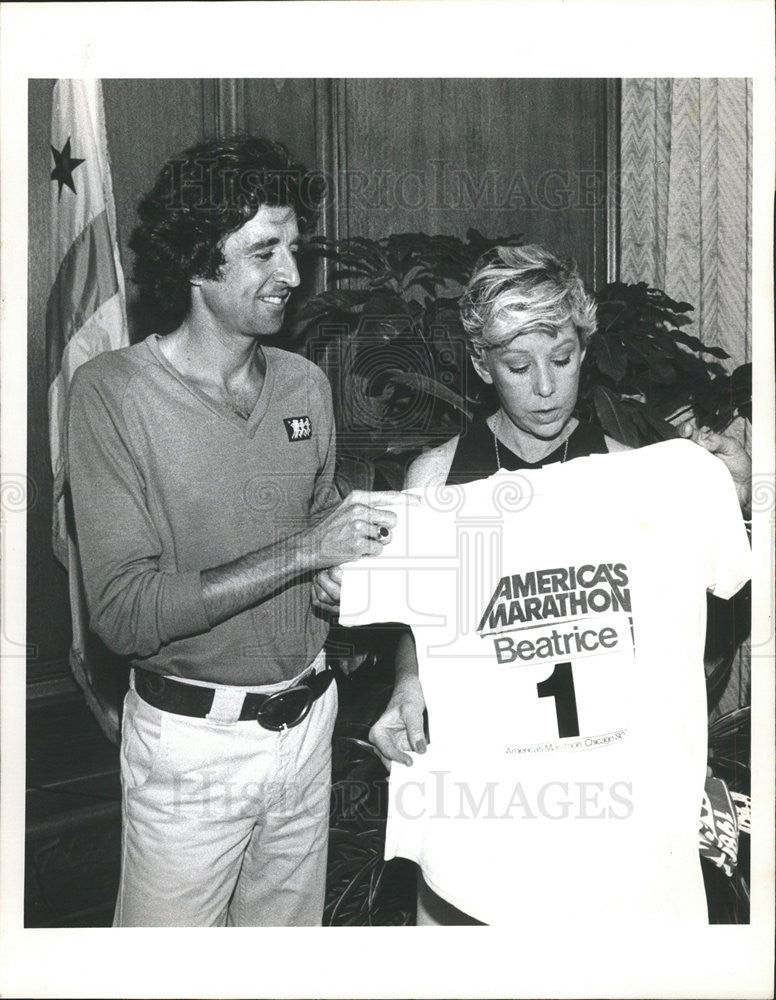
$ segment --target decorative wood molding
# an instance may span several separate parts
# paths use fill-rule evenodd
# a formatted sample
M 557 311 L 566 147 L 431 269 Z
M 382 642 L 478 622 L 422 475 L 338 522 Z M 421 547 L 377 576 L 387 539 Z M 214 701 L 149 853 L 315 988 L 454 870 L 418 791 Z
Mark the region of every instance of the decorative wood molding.
M 620 264 L 620 124 L 622 87 L 619 79 L 606 80 L 604 128 L 606 184 L 605 189 L 606 261 L 606 282 L 612 282 L 619 280 Z
M 244 110 L 244 81 L 240 79 L 221 79 L 216 81 L 217 101 L 217 130 L 219 135 L 228 135 L 243 130 L 245 126 Z
M 202 118 L 203 132 L 205 136 L 225 136 L 244 129 L 244 81 L 240 79 L 204 79 L 202 83 Z
M 317 164 L 324 176 L 326 183 L 326 196 L 319 224 L 319 233 L 326 238 L 334 240 L 339 239 L 338 214 L 337 206 L 338 198 L 338 148 L 335 125 L 334 104 L 334 95 L 335 81 L 328 79 L 315 79 L 314 84 L 314 119 L 316 155 Z M 325 259 L 320 262 L 321 290 L 331 287 L 333 283 L 332 275 L 333 265 L 331 261 Z
M 211 137 L 217 135 L 217 88 L 218 80 L 203 79 L 201 83 L 202 111 L 202 132 L 204 137 Z
M 347 80 L 340 79 L 333 81 L 333 128 L 336 145 L 336 210 L 338 238 L 350 238 L 348 182 L 347 91 Z
M 349 234 L 347 192 L 347 153 L 346 80 L 316 79 L 314 86 L 315 118 L 315 139 L 318 164 L 326 179 L 327 193 L 319 227 L 320 234 L 335 241 Z M 332 287 L 333 263 L 327 260 L 322 263 L 323 280 L 325 288 Z

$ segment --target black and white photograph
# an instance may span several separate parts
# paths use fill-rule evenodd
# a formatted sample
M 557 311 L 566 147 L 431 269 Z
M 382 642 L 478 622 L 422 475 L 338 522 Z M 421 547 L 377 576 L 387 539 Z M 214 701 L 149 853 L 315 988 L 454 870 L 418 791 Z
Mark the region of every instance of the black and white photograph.
M 773 50 L 761 41 L 774 15 L 763 3 L 718 4 L 713 17 L 737 44 L 709 51 L 698 5 L 674 4 L 676 24 L 696 30 L 687 52 L 623 58 L 659 38 L 669 5 L 590 4 L 370 2 L 90 5 L 22 4 L 4 19 L 2 436 L 3 996 L 640 997 L 772 996 L 774 679 Z M 158 15 L 158 38 L 135 66 L 120 39 L 139 50 Z M 192 39 L 188 54 L 159 58 L 174 37 Z M 40 27 L 41 53 L 10 51 Z

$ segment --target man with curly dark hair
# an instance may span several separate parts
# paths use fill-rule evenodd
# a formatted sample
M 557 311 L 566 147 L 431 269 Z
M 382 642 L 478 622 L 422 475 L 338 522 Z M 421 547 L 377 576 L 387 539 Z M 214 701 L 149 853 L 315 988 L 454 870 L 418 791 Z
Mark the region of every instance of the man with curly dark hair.
M 264 139 L 242 136 L 199 144 L 167 162 L 139 209 L 141 223 L 132 235 L 140 297 L 156 331 L 130 348 L 104 353 L 77 370 L 68 411 L 68 470 L 92 628 L 113 651 L 129 658 L 133 668 L 123 716 L 121 759 L 123 799 L 122 871 L 114 925 L 313 925 L 322 922 L 327 846 L 331 743 L 337 693 L 322 653 L 327 623 L 310 601 L 312 573 L 380 550 L 397 518 L 388 508 L 396 495 L 353 493 L 341 502 L 334 487 L 334 431 L 330 386 L 316 365 L 265 342 L 280 331 L 290 294 L 299 284 L 296 256 L 302 234 L 313 228 L 323 194 L 322 178 L 292 161 L 284 147 Z
M 150 312 L 157 333 L 169 333 L 184 321 L 191 305 L 191 276 L 216 279 L 225 262 L 221 240 L 239 229 L 261 208 L 292 208 L 300 235 L 314 230 L 326 186 L 322 175 L 292 161 L 283 146 L 261 137 L 239 136 L 194 146 L 164 165 L 152 190 L 141 201 L 137 209 L 141 221 L 129 241 L 136 256 L 133 279 L 140 288 L 143 308 Z

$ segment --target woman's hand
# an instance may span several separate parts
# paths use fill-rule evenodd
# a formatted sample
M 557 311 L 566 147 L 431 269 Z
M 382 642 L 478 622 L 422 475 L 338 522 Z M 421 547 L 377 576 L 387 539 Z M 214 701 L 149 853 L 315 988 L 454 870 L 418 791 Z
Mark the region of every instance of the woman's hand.
M 387 708 L 369 731 L 369 740 L 377 750 L 386 767 L 390 769 L 390 762 L 395 761 L 409 766 L 413 761 L 406 751 L 411 750 L 418 753 L 424 753 L 427 747 L 424 735 L 423 716 L 425 705 L 422 689 L 417 676 L 405 680 L 395 688 Z
M 731 436 L 716 433 L 706 428 L 697 429 L 692 422 L 687 421 L 678 426 L 678 430 L 681 437 L 691 440 L 719 458 L 726 464 L 734 483 L 742 511 L 747 515 L 751 502 L 751 457 L 741 445 Z

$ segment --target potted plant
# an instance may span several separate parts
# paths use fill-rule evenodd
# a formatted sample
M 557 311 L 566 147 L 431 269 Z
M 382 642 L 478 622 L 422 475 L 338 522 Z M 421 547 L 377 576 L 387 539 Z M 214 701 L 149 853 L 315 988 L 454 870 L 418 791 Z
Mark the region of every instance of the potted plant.
M 693 417 L 697 424 L 721 433 L 740 415 L 751 421 L 751 365 L 741 365 L 729 376 L 719 362 L 730 358 L 722 348 L 706 345 L 686 331 L 693 305 L 672 300 L 666 293 L 642 283 L 613 282 L 596 291 L 598 325 L 588 347 L 580 390 L 579 409 L 587 418 L 599 423 L 608 435 L 633 448 L 676 436 L 675 423 Z

